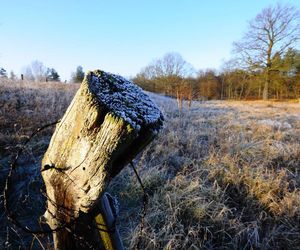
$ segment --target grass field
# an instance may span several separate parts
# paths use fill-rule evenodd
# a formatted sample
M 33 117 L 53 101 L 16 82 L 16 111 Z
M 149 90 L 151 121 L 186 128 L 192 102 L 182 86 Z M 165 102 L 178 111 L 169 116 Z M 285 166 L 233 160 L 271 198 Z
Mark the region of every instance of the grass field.
M 191 109 L 177 110 L 175 100 L 150 93 L 152 98 L 165 113 L 165 127 L 154 142 L 134 161 L 145 185 L 149 191 L 150 197 L 141 243 L 142 249 L 300 249 L 300 102 L 254 102 L 221 101 L 193 102 Z M 3 188 L 9 160 L 11 155 L 16 149 L 37 127 L 56 120 L 62 116 L 79 85 L 0 82 L 0 150 L 1 168 L 0 187 Z M 43 211 L 45 201 L 39 191 L 42 186 L 39 171 L 41 158 L 48 145 L 52 131 L 51 128 L 38 135 L 26 149 L 25 154 L 20 161 L 20 170 L 15 179 L 17 187 L 11 198 L 23 218 L 24 223 L 34 226 L 34 221 Z M 142 203 L 142 191 L 131 169 L 127 166 L 109 186 L 109 191 L 120 200 L 120 230 L 125 246 L 130 249 L 134 247 L 139 239 L 139 214 Z M 0 246 L 20 246 L 28 249 L 31 244 L 37 249 L 41 248 L 37 239 L 32 244 L 32 236 L 24 234 L 6 222 L 3 210 L 0 214 Z M 41 238 L 41 242 L 52 242 Z

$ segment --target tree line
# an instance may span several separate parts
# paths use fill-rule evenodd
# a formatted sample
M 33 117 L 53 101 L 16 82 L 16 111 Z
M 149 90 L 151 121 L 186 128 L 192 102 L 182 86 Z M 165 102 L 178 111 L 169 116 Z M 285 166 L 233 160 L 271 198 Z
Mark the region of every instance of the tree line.
M 41 82 L 61 82 L 61 80 L 60 76 L 56 70 L 54 68 L 46 67 L 41 61 L 35 60 L 29 65 L 23 68 L 22 72 L 19 77 L 13 72 L 15 71 L 10 71 L 10 74 L 8 75 L 6 70 L 2 67 L 0 67 L 0 78 L 7 78 L 13 80 L 19 80 L 17 79 L 23 80 Z M 84 74 L 83 67 L 79 65 L 74 72 L 72 72 L 70 81 L 74 83 L 81 83 L 84 77 Z
M 243 37 L 240 41 L 233 43 L 233 58 L 226 62 L 220 72 L 212 70 L 200 71 L 196 72 L 178 53 L 167 53 L 161 58 L 155 60 L 147 66 L 142 69 L 133 79 L 136 83 L 146 90 L 164 94 L 176 97 L 179 103 L 184 99 L 191 101 L 193 99 L 262 99 L 266 100 L 270 98 L 279 99 L 300 98 L 300 52 L 297 48 L 298 42 L 300 38 L 300 17 L 299 12 L 294 6 L 277 4 L 276 5 L 265 8 L 255 18 L 249 22 L 248 29 Z
M 176 97 L 180 106 L 183 100 L 188 100 L 190 104 L 193 99 L 203 99 L 207 100 L 214 99 L 281 99 L 300 98 L 300 28 L 300 12 L 294 6 L 277 4 L 263 9 L 257 16 L 248 23 L 248 28 L 241 39 L 233 44 L 233 57 L 225 63 L 220 71 L 210 69 L 197 71 L 179 54 L 174 52 L 168 53 L 152 62 L 141 70 L 132 80 L 146 90 Z M 37 60 L 24 68 L 20 78 L 32 81 L 48 81 L 61 82 L 60 76 L 54 68 L 48 68 L 41 62 Z M 71 82 L 80 83 L 84 77 L 83 67 L 79 65 L 71 75 Z M 6 70 L 0 67 L 0 77 L 10 78 L 14 80 L 18 78 L 12 71 L 8 77 Z

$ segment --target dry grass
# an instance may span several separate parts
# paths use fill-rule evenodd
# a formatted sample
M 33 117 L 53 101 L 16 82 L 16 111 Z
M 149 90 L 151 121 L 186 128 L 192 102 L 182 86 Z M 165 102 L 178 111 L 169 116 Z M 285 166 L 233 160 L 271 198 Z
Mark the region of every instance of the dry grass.
M 194 104 L 191 110 L 184 110 L 179 114 L 174 100 L 158 97 L 154 97 L 166 114 L 166 127 L 153 144 L 145 151 L 137 162 L 142 178 L 152 193 L 143 236 L 143 246 L 148 249 L 279 249 L 287 248 L 300 249 L 300 179 L 299 175 L 300 157 L 300 103 L 245 102 L 235 102 L 213 101 Z M 124 170 L 111 187 L 121 199 L 123 210 L 121 218 L 122 232 L 127 245 L 132 248 L 138 240 L 138 229 L 136 213 L 136 205 L 141 198 L 141 194 L 134 176 L 129 174 L 129 170 Z
M 19 143 L 41 125 L 52 122 L 60 118 L 69 104 L 79 85 L 69 85 L 58 83 L 35 83 L 23 81 L 15 82 L 9 81 L 11 80 L 0 79 L 0 152 L 3 153 L 8 152 L 7 150 Z M 52 135 L 49 132 L 48 135 Z
M 144 249 L 300 249 L 300 179 L 299 175 L 300 157 L 300 103 L 254 102 L 235 102 L 215 101 L 194 103 L 190 110 L 185 109 L 179 114 L 174 100 L 153 94 L 153 98 L 163 110 L 166 118 L 165 128 L 155 141 L 136 159 L 135 163 L 150 194 L 150 201 L 141 243 Z M 20 83 L 14 84 L 0 83 L 0 96 L 1 114 L 0 131 L 1 147 L 0 151 L 2 162 L 7 162 L 8 149 L 22 141 L 22 136 L 27 136 L 30 131 L 42 124 L 55 120 L 62 115 L 73 95 L 77 87 L 66 85 L 40 85 L 23 87 Z M 139 230 L 139 213 L 142 202 L 142 193 L 137 181 L 130 168 L 126 167 L 109 186 L 110 192 L 118 196 L 121 204 L 120 221 L 121 233 L 125 244 L 129 249 L 134 247 L 138 240 Z M 51 131 L 47 131 L 34 141 L 31 150 L 36 156 L 35 170 L 38 171 L 40 157 L 48 142 Z M 7 233 L 6 224 L 1 227 L 0 239 L 6 240 Z M 31 165 L 30 158 L 26 157 L 23 164 Z M 39 188 L 35 188 L 27 194 L 33 195 Z M 27 244 L 17 239 L 15 244 Z M 27 187 L 33 181 L 22 184 Z M 39 180 L 38 173 L 34 180 Z
M 1 192 L 0 199 L 0 249 L 29 249 L 32 240 L 32 236 L 24 233 L 16 228 L 7 223 L 6 217 L 4 213 L 2 191 L 4 187 L 5 178 L 7 174 L 9 161 L 19 147 L 37 128 L 61 118 L 67 107 L 71 101 L 79 85 L 69 85 L 54 83 L 50 83 L 14 82 L 0 78 L 0 188 Z M 13 181 L 16 183 L 11 193 L 10 201 L 11 209 L 18 212 L 18 218 L 26 225 L 32 228 L 37 228 L 39 216 L 42 215 L 45 209 L 45 199 L 40 191 L 43 186 L 39 169 L 42 154 L 46 149 L 49 143 L 53 128 L 50 128 L 38 134 L 25 149 L 19 161 L 19 168 L 13 177 Z M 33 245 L 33 249 L 40 249 L 37 239 Z

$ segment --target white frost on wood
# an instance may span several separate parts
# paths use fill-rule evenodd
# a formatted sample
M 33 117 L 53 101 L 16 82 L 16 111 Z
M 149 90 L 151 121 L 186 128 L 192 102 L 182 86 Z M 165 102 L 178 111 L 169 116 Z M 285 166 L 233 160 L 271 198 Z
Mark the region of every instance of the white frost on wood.
M 105 71 L 96 70 L 87 74 L 85 79 L 92 93 L 97 96 L 98 101 L 110 111 L 117 116 L 122 118 L 132 126 L 137 131 L 139 131 L 141 127 L 148 127 L 154 130 L 152 132 L 157 132 L 161 128 L 163 120 L 163 116 L 161 112 L 158 108 L 145 93 L 143 93 L 142 89 L 131 82 L 120 76 L 104 72 Z

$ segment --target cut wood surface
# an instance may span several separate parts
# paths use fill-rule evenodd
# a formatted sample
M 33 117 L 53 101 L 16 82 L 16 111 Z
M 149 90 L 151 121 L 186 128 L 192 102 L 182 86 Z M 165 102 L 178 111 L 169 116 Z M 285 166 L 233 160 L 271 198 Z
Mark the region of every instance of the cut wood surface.
M 75 220 L 78 226 L 54 233 L 55 249 L 66 249 L 70 247 L 81 249 L 85 246 L 79 242 L 74 243 L 77 233 L 83 238 L 86 236 L 82 232 L 82 228 L 78 223 L 88 224 L 91 228 L 91 222 L 89 218 L 93 218 L 98 203 L 110 180 L 153 139 L 161 128 L 163 123 L 163 116 L 159 109 L 139 87 L 119 76 L 97 70 L 86 74 L 81 86 L 67 110 L 61 121 L 56 127 L 49 146 L 42 161 L 42 174 L 46 187 L 47 199 L 47 210 L 44 217 L 49 226 L 53 229 Z M 77 232 L 75 228 L 80 228 Z

